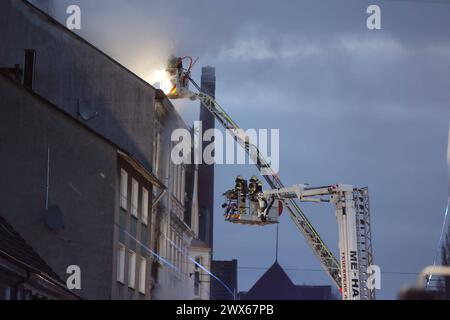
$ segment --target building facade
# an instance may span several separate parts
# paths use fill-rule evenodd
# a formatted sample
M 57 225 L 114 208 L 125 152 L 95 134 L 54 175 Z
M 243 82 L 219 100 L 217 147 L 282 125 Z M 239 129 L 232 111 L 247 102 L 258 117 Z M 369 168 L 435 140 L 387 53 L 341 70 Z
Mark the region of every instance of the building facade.
M 173 106 L 163 94 L 159 92 L 156 107 L 154 147 L 156 151 L 153 165 L 157 177 L 168 185 L 168 191 L 162 198 L 154 210 L 155 222 L 155 236 L 154 249 L 163 259 L 159 260 L 157 271 L 159 280 L 157 285 L 156 294 L 157 299 L 209 299 L 209 275 L 202 270 L 204 281 L 200 283 L 196 273 L 201 265 L 206 270 L 210 269 L 211 251 L 203 242 L 199 241 L 198 182 L 198 167 L 189 163 L 175 164 L 171 159 L 172 150 L 177 141 L 172 141 L 172 133 L 177 129 L 190 130 L 175 110 Z
M 0 2 L 0 39 L 3 44 L 0 48 L 0 164 L 9 170 L 2 177 L 0 189 L 6 200 L 0 212 L 46 262 L 63 281 L 67 278 L 67 268 L 72 265 L 80 266 L 83 286 L 75 292 L 86 299 L 209 299 L 209 280 L 196 281 L 196 270 L 209 270 L 211 251 L 201 243 L 194 241 L 199 238 L 198 179 L 198 168 L 188 164 L 174 165 L 169 156 L 172 148 L 171 135 L 174 129 L 187 127 L 165 95 L 144 81 L 89 43 L 25 0 L 6 0 Z
M 153 196 L 155 189 L 162 190 L 166 188 L 161 182 L 128 155 L 119 151 L 117 174 L 119 181 L 117 188 L 118 194 L 118 208 L 114 220 L 114 240 L 115 254 L 112 261 L 116 261 L 115 267 L 116 281 L 113 280 L 112 297 L 116 299 L 134 300 L 151 299 L 156 280 L 152 276 L 152 267 L 157 258 L 151 249 L 152 223 L 152 207 L 155 202 Z
M 150 210 L 153 187 L 165 188 L 159 181 L 128 153 L 46 100 L 4 75 L 0 75 L 0 97 L 2 104 L 0 111 L 0 133 L 3 138 L 0 144 L 1 165 L 10 168 L 3 176 L 0 191 L 5 198 L 0 215 L 8 220 L 13 226 L 63 280 L 67 278 L 67 267 L 75 265 L 81 269 L 82 289 L 78 292 L 84 299 L 149 298 L 151 289 L 150 274 L 150 263 L 146 263 L 148 252 L 141 248 L 150 246 Z M 126 258 L 117 254 L 121 248 L 127 249 Z M 118 283 L 124 284 L 124 290 L 120 290 Z M 127 277 L 118 277 L 125 272 Z M 123 178 L 126 174 L 126 187 Z

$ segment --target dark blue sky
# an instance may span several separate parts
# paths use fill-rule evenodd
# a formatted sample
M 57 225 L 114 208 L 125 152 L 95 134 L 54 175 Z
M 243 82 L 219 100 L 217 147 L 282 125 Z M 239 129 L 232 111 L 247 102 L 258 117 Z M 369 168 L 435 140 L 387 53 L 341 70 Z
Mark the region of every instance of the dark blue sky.
M 433 262 L 448 193 L 448 177 L 446 154 L 450 109 L 450 1 L 364 1 L 360 0 L 260 1 L 175 1 L 121 0 L 72 1 L 58 0 L 53 11 L 62 18 L 65 4 L 81 4 L 83 29 L 78 33 L 147 80 L 153 69 L 162 68 L 168 54 L 200 56 L 200 65 L 214 65 L 217 69 L 217 99 L 242 128 L 279 128 L 281 137 L 281 176 L 286 185 L 307 182 L 313 185 L 344 183 L 370 187 L 375 262 L 383 269 L 382 289 L 377 296 L 381 298 L 395 298 L 401 286 L 414 284 L 416 273 Z M 254 174 L 253 168 L 246 166 L 218 166 L 216 170 L 215 259 L 239 259 L 239 267 L 256 267 L 264 269 L 240 269 L 239 290 L 248 290 L 258 277 L 274 262 L 275 227 L 253 228 L 229 225 L 222 221 L 221 193 L 233 184 L 232 176 Z M 297 284 L 327 284 L 331 283 L 303 238 L 286 214 L 280 226 L 280 262 L 283 267 L 313 270 L 292 270 L 288 273 Z M 330 248 L 337 252 L 337 226 L 332 207 L 308 205 L 304 209 Z M 368 4 L 379 4 L 382 10 L 382 31 L 369 31 L 366 26 Z M 184 102 L 176 105 L 189 122 L 198 115 L 198 103 Z M 199 67 L 195 76 L 199 80 Z

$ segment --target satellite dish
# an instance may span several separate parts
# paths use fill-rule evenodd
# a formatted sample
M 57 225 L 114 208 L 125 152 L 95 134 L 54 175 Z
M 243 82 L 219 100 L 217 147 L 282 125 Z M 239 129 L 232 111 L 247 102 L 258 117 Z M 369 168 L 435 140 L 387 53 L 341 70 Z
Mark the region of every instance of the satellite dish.
M 95 111 L 88 110 L 84 110 L 84 109 L 80 107 L 80 104 L 78 100 L 77 105 L 77 114 L 79 118 L 87 122 L 99 116 L 99 112 Z
M 45 213 L 45 222 L 48 228 L 53 231 L 57 231 L 63 229 L 64 229 L 63 215 L 61 209 L 57 206 L 50 206 L 48 210 Z

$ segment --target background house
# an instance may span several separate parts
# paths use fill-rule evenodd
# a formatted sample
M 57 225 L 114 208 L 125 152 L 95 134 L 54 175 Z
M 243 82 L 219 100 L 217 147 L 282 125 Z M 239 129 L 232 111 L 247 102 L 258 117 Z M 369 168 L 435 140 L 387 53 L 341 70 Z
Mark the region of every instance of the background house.
M 26 242 L 13 228 L 4 218 L 0 216 L 0 300 L 53 300 L 57 299 L 76 300 L 81 298 L 68 290 L 63 282 L 58 276 L 36 252 Z
M 276 261 L 261 277 L 248 292 L 244 292 L 240 293 L 240 300 L 329 300 L 333 299 L 331 291 L 331 286 L 315 286 L 295 285 L 283 269 Z

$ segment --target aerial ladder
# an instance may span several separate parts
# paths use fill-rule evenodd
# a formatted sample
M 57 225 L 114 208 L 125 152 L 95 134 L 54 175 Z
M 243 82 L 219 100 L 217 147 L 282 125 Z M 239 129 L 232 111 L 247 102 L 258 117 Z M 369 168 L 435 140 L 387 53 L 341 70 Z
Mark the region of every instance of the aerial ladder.
M 364 290 L 368 292 L 355 294 L 351 293 L 352 282 L 359 281 L 358 287 L 367 280 L 367 271 L 366 266 L 372 265 L 373 261 L 371 238 L 370 217 L 367 190 L 359 190 L 345 191 L 345 196 L 350 198 L 350 194 L 358 194 L 362 196 L 354 199 L 355 208 L 362 206 L 360 211 L 352 210 L 352 216 L 346 223 L 340 222 L 340 240 L 348 238 L 348 229 L 358 230 L 350 235 L 352 244 L 349 253 L 347 248 L 344 255 L 341 250 L 341 264 L 335 257 L 320 236 L 297 203 L 298 197 L 286 197 L 278 195 L 279 199 L 288 210 L 291 218 L 300 231 L 319 260 L 324 270 L 328 273 L 332 280 L 342 293 L 343 299 L 355 300 L 362 299 L 375 299 L 374 290 Z M 215 118 L 248 154 L 272 190 L 287 190 L 279 177 L 259 151 L 257 147 L 245 133 L 224 110 L 213 97 L 202 92 L 201 89 L 191 77 L 191 71 L 196 62 L 190 57 L 179 58 L 171 56 L 166 71 L 170 78 L 172 89 L 166 94 L 169 99 L 184 99 L 199 100 L 203 106 L 209 110 Z M 356 257 L 358 270 L 349 271 L 348 267 Z M 189 60 L 189 67 L 185 69 L 183 65 L 184 60 Z M 191 82 L 198 92 L 194 92 L 189 89 Z M 350 204 L 345 202 L 339 202 L 339 206 L 345 204 L 344 209 Z M 338 215 L 346 215 L 341 213 Z
M 330 203 L 335 205 L 335 213 L 338 224 L 339 236 L 340 269 L 341 283 L 340 289 L 344 300 L 371 300 L 375 298 L 375 293 L 374 289 L 371 285 L 369 277 L 369 270 L 373 263 L 373 257 L 371 243 L 367 241 L 368 228 L 370 227 L 369 205 L 368 188 L 357 189 L 350 185 L 338 184 L 329 186 L 317 187 L 312 188 L 306 185 L 296 185 L 290 188 L 276 189 L 262 192 L 266 198 L 274 197 L 278 199 L 296 199 L 301 202 Z

